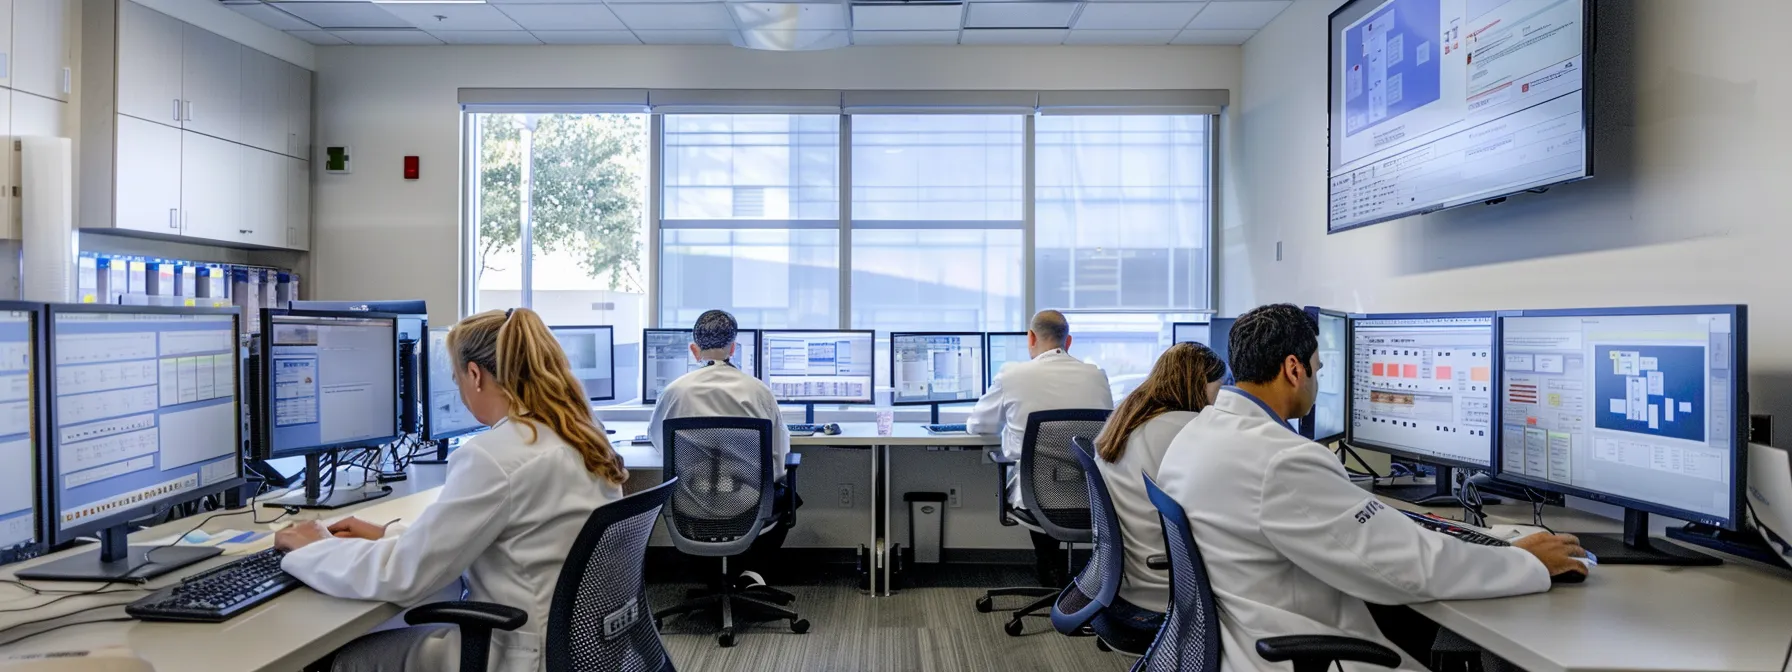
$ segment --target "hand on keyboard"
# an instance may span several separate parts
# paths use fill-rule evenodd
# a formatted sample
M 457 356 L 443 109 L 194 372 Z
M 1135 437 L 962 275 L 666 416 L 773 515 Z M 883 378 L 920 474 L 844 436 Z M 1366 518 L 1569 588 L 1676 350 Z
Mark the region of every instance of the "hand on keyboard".
M 281 552 L 290 552 L 315 542 L 331 538 L 332 534 L 323 524 L 314 520 L 296 523 L 277 532 L 275 536 L 274 546 Z
M 141 620 L 211 622 L 221 622 L 300 585 L 300 581 L 281 570 L 282 553 L 272 549 L 267 549 L 184 579 L 182 583 L 159 590 L 127 606 L 126 613 Z
M 337 538 L 352 538 L 370 540 L 377 540 L 382 538 L 390 524 L 380 525 L 351 516 L 328 525 L 327 530 Z

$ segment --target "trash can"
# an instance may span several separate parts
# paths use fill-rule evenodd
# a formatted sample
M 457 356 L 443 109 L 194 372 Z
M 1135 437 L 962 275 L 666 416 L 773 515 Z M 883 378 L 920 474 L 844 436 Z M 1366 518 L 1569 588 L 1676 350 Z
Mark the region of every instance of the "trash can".
M 909 507 L 909 544 L 913 560 L 917 563 L 936 564 L 940 562 L 943 545 L 943 517 L 948 499 L 946 492 L 910 492 L 903 495 Z

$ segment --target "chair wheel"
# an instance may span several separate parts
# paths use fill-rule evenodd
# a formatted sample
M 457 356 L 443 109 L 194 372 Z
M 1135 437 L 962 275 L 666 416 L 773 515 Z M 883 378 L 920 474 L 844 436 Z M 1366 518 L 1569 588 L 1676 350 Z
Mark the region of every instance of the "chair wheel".
M 978 612 L 985 613 L 989 613 L 993 611 L 993 604 L 992 600 L 989 596 L 985 596 L 978 599 L 976 603 L 976 608 Z
M 1111 653 L 1113 651 L 1112 647 L 1102 640 L 1098 640 L 1097 643 L 1098 650 Z
M 790 628 L 793 633 L 800 634 L 804 634 L 808 632 L 810 628 L 810 622 L 805 619 L 799 619 L 791 622 Z
M 1008 621 L 1004 626 L 1004 631 L 1010 636 L 1017 637 L 1022 636 L 1024 625 L 1019 619 Z
M 654 626 L 656 630 L 664 630 L 664 619 L 656 617 L 654 620 Z
M 735 634 L 731 632 L 723 632 L 718 635 L 718 645 L 723 648 L 730 648 L 736 645 Z

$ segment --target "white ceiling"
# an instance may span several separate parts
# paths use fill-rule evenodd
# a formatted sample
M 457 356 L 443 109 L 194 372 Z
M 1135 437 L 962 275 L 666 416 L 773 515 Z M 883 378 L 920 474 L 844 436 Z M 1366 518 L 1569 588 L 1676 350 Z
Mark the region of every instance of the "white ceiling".
M 344 0 L 221 0 L 228 8 L 316 45 L 560 44 L 741 44 L 741 19 L 754 16 L 727 5 L 749 0 L 508 0 L 440 2 Z M 853 45 L 1241 45 L 1283 11 L 1293 0 L 969 0 L 961 3 L 932 0 L 854 0 L 848 13 L 837 1 L 809 4 L 827 25 L 806 24 L 803 28 L 850 29 Z

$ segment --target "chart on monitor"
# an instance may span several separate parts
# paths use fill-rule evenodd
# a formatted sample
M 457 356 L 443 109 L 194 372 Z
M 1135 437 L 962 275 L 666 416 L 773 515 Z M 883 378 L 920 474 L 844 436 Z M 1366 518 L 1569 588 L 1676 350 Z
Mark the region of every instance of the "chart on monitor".
M 892 404 L 921 404 L 975 401 L 981 396 L 984 370 L 983 335 L 978 333 L 892 334 Z
M 672 381 L 704 365 L 689 352 L 692 341 L 692 329 L 646 329 L 643 334 L 643 372 L 644 378 L 643 403 L 654 404 Z M 758 378 L 757 353 L 757 330 L 737 330 L 735 351 L 727 361 L 751 377 Z
M 869 331 L 767 331 L 762 333 L 765 380 L 779 401 L 795 403 L 871 403 L 873 388 L 873 333 Z
M 428 407 L 425 417 L 427 439 L 436 440 L 463 434 L 483 426 L 465 406 L 454 378 L 453 358 L 447 344 L 448 329 L 433 329 L 429 331 Z
M 1352 371 L 1351 442 L 1424 460 L 1443 460 L 1442 464 L 1489 467 L 1492 453 L 1493 319 L 1491 315 L 1469 316 L 1386 317 L 1370 316 L 1356 318 L 1352 327 L 1351 362 Z

